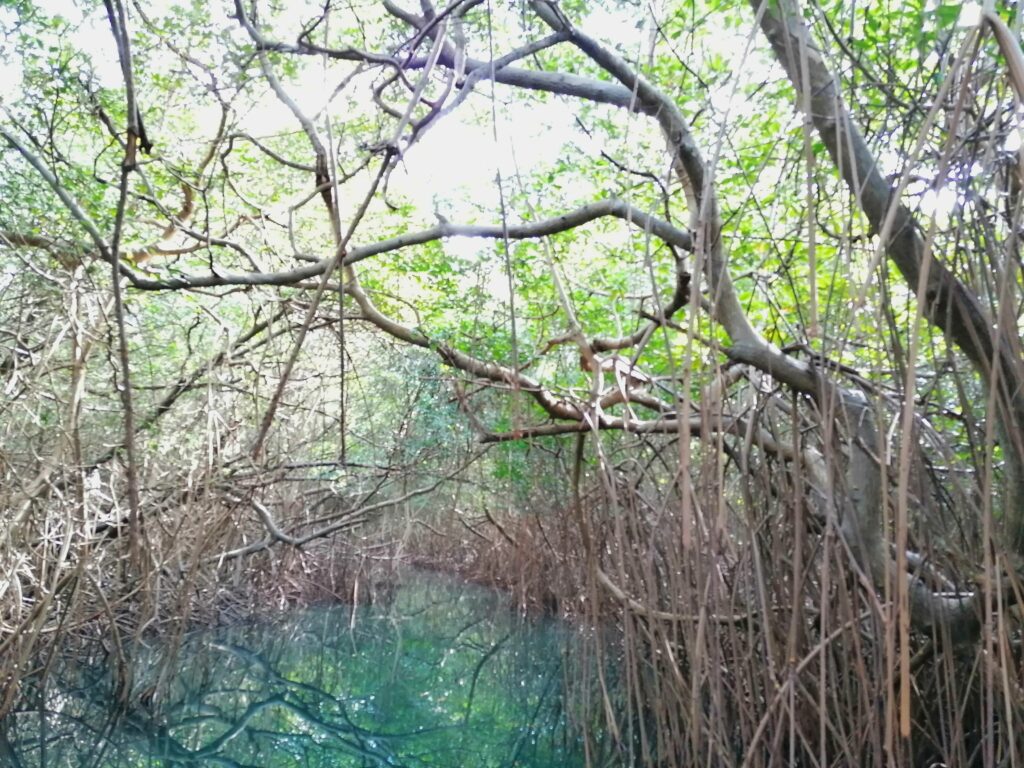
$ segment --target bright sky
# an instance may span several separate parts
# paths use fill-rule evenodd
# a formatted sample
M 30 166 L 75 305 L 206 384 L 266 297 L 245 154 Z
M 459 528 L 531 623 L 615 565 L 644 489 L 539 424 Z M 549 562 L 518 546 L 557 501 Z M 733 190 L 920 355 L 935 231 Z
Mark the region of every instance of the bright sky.
M 16 56 L 5 46 L 3 51 L 4 55 L 0 55 L 0 103 L 16 99 L 21 89 L 21 70 Z M 17 14 L 13 8 L 0 6 L 0 29 L 9 29 L 17 22 Z M 5 45 L 0 40 L 0 46 Z
M 464 220 L 472 211 L 472 203 L 493 208 L 497 193 L 494 181 L 499 168 L 504 178 L 510 178 L 517 168 L 525 174 L 559 154 L 569 142 L 581 143 L 586 139 L 573 126 L 573 109 L 565 100 L 553 99 L 516 113 L 514 120 L 499 109 L 496 133 L 472 120 L 466 105 L 429 131 L 421 142 L 410 150 L 392 181 L 424 211 L 438 210 L 455 220 Z M 79 24 L 68 42 L 88 53 L 91 67 L 103 85 L 116 88 L 121 82 L 119 64 L 113 50 L 109 26 L 103 13 L 89 11 L 87 20 Z M 643 58 L 650 42 L 649 18 L 642 20 L 619 7 L 597 8 L 583 22 L 584 29 L 600 39 L 613 40 Z M 250 112 L 251 123 L 260 126 L 261 135 L 297 128 L 293 117 L 269 92 Z M 288 92 L 311 114 L 321 107 L 326 89 L 320 65 L 308 67 L 299 82 L 287 85 Z M 14 50 L 0 57 L 0 101 L 15 102 L 21 90 L 21 74 Z M 732 87 L 711 95 L 717 111 L 736 119 L 745 118 L 752 105 L 731 99 Z M 68 17 L 76 21 L 82 18 L 80 7 L 65 0 L 34 0 L 44 13 Z M 925 204 L 939 213 L 956 202 L 942 190 L 931 193 Z M 980 6 L 973 2 L 963 4 L 961 27 L 978 21 Z M 0 6 L 0 28 L 9 28 L 18 19 L 14 9 Z M 157 16 L 173 4 L 175 0 L 150 0 L 147 10 Z M 737 60 L 742 53 L 742 40 L 727 35 L 718 43 L 741 47 L 728 55 Z M 211 134 L 219 113 L 211 106 L 209 117 Z M 476 90 L 483 95 L 490 93 L 490 84 L 482 81 Z M 478 248 L 479 243 L 452 243 L 453 247 Z

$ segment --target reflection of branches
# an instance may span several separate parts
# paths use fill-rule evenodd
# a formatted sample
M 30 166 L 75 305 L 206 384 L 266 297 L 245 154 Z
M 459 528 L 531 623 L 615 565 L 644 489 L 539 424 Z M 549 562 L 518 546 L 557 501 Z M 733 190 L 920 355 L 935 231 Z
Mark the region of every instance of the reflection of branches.
M 360 738 L 371 737 L 375 739 L 387 738 L 387 735 L 361 728 L 353 722 L 341 698 L 305 682 L 285 677 L 267 660 L 262 655 L 243 647 L 233 644 L 214 643 L 211 647 L 231 654 L 259 668 L 267 678 L 291 691 L 310 695 L 316 700 L 337 710 L 350 732 Z
M 464 714 L 463 719 L 463 726 L 468 725 L 478 680 L 481 672 L 486 663 L 491 659 L 510 638 L 512 634 L 506 634 L 505 636 L 492 645 L 480 659 L 475 666 L 472 674 L 470 688 L 467 694 Z
M 321 689 L 300 680 L 293 680 L 282 675 L 263 655 L 242 646 L 233 643 L 219 642 L 210 643 L 211 648 L 228 653 L 260 669 L 267 677 L 291 690 L 311 694 L 314 698 L 333 704 L 340 704 L 337 697 Z
M 0 756 L 6 764 L 13 768 L 22 768 L 22 764 L 12 745 L 8 735 L 9 720 L 6 717 L 0 720 Z
M 171 760 L 197 761 L 206 760 L 232 765 L 239 764 L 230 758 L 219 754 L 230 742 L 248 729 L 251 721 L 267 709 L 282 708 L 299 717 L 302 721 L 316 725 L 321 730 L 335 737 L 348 751 L 387 764 L 392 764 L 393 754 L 376 746 L 383 740 L 376 738 L 370 743 L 364 743 L 361 738 L 352 739 L 350 730 L 346 727 L 329 722 L 311 712 L 306 708 L 291 702 L 283 695 L 274 695 L 261 701 L 249 704 L 243 713 L 221 734 L 208 744 L 197 749 L 189 749 L 168 734 L 161 734 L 153 738 L 151 756 Z
M 538 729 L 540 715 L 548 698 L 556 689 L 560 676 L 557 666 L 552 668 L 545 677 L 544 686 L 537 698 L 528 721 L 519 729 L 520 733 L 512 750 L 507 765 L 512 766 L 518 765 L 520 752 L 528 742 L 532 734 Z

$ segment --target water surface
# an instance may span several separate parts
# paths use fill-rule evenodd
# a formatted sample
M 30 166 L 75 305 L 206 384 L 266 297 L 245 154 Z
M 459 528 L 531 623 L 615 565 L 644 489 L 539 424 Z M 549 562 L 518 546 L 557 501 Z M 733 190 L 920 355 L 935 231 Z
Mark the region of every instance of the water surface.
M 523 620 L 496 593 L 429 574 L 409 574 L 388 605 L 366 608 L 330 607 L 291 612 L 276 621 L 201 633 L 185 642 L 162 700 L 115 716 L 99 691 L 110 691 L 102 664 L 79 669 L 72 684 L 66 674 L 0 725 L 0 764 L 19 766 L 220 766 L 265 768 L 347 766 L 543 767 L 584 765 L 581 728 L 572 726 L 563 690 L 577 663 L 568 661 L 569 630 L 553 621 Z M 159 664 L 138 662 L 136 685 L 144 689 L 158 674 Z

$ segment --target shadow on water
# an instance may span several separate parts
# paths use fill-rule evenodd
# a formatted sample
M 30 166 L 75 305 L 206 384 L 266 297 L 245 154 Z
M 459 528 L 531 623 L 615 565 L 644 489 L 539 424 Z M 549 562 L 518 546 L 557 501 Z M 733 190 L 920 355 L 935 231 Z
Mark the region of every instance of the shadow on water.
M 137 710 L 111 716 L 108 678 L 103 665 L 87 665 L 52 676 L 45 695 L 26 696 L 30 703 L 8 717 L 0 731 L 0 765 L 25 766 L 259 766 L 263 768 L 339 766 L 584 766 L 583 731 L 588 732 L 591 765 L 600 751 L 599 727 L 581 727 L 563 693 L 566 681 L 580 678 L 570 630 L 551 620 L 522 620 L 497 593 L 429 574 L 415 573 L 397 588 L 389 605 L 352 609 L 345 606 L 292 611 L 278 621 L 199 633 L 186 642 L 163 700 L 150 713 Z M 154 681 L 159 664 L 138 660 L 136 678 L 142 686 Z

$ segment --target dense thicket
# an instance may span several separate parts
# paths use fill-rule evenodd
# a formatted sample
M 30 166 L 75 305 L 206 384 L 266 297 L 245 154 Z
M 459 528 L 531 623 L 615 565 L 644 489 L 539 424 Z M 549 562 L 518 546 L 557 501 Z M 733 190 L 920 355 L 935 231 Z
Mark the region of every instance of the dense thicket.
M 0 524 L 0 713 L 17 713 L 20 682 L 45 676 L 50 654 L 97 635 L 114 637 L 123 705 L 139 703 L 129 660 L 139 638 L 263 606 L 328 595 L 358 599 L 373 564 L 407 557 L 511 588 L 524 607 L 617 626 L 623 640 L 623 687 L 595 703 L 617 744 L 612 758 L 647 765 L 1009 765 L 1019 760 L 1023 691 L 1018 603 L 1024 540 L 1024 374 L 1020 234 L 1022 57 L 1016 4 L 998 13 L 943 3 L 613 2 L 290 3 L 146 4 L 108 0 L 102 9 L 19 2 L 0 8 L 0 138 Z

